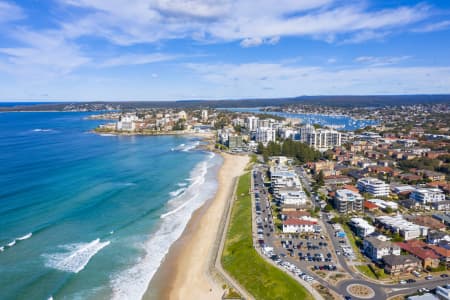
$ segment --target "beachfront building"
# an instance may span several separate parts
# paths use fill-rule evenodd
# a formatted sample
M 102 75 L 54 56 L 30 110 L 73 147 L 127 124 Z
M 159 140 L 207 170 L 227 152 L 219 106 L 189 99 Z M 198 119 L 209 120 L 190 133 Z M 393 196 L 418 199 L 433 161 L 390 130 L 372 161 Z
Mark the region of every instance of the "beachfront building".
M 280 198 L 279 191 L 283 189 L 299 190 L 303 190 L 300 180 L 294 171 L 291 171 L 286 168 L 278 167 L 272 167 L 270 170 L 271 186 L 273 190 L 275 197 Z
M 245 148 L 245 143 L 244 145 L 243 139 L 241 135 L 229 135 L 228 138 L 228 146 L 230 150 L 241 150 Z
M 389 185 L 382 181 L 382 180 L 375 178 L 362 178 L 357 181 L 357 186 L 360 192 L 364 193 L 368 193 L 373 196 L 378 197 L 388 196 L 389 194 Z
M 283 222 L 283 233 L 312 233 L 318 231 L 317 222 L 308 220 L 298 219 L 288 219 L 284 221 Z
M 256 131 L 257 127 L 258 129 L 258 124 L 259 118 L 254 116 L 250 116 L 246 118 L 245 123 L 245 127 L 250 131 Z
M 283 188 L 278 190 L 278 192 L 276 196 L 279 201 L 285 206 L 302 206 L 306 204 L 307 199 L 306 195 L 304 191 L 298 188 L 293 189 L 291 188 Z
M 308 124 L 299 128 L 299 133 L 301 139 L 299 140 L 320 151 L 325 151 L 333 148 L 337 146 L 341 146 L 342 141 L 341 138 L 341 133 L 333 129 L 323 128 L 315 128 L 312 124 Z
M 364 198 L 357 192 L 347 189 L 340 189 L 336 191 L 335 198 L 335 207 L 339 214 L 347 214 L 351 212 L 362 212 L 363 208 Z
M 380 235 L 378 236 L 372 236 L 366 237 L 363 241 L 363 250 L 366 255 L 374 261 L 377 262 L 381 260 L 384 256 L 391 255 L 401 255 L 401 248 L 393 243 L 387 240 L 386 236 Z
M 255 137 L 257 142 L 263 143 L 265 145 L 270 142 L 272 141 L 273 143 L 276 139 L 276 130 L 269 127 L 258 127 L 256 130 L 256 135 Z
M 415 224 L 404 219 L 402 215 L 397 215 L 395 216 L 380 216 L 375 218 L 375 222 L 378 224 L 394 233 L 399 233 L 405 240 L 409 240 L 414 239 L 421 236 L 426 236 L 428 232 L 428 227 Z
M 362 238 L 363 238 L 374 232 L 375 232 L 375 227 L 368 223 L 368 221 L 364 219 L 355 217 L 350 219 L 349 225 L 353 230 L 356 234 L 358 236 Z
M 119 120 L 116 124 L 116 130 L 121 131 L 135 131 L 136 129 L 136 123 L 139 119 L 138 118 L 136 115 L 126 114 L 128 115 L 121 116 Z
M 417 202 L 418 204 L 423 205 L 428 205 L 434 203 L 445 201 L 445 196 L 442 190 L 441 190 L 437 188 L 418 188 L 411 192 L 410 196 L 410 200 L 411 199 Z

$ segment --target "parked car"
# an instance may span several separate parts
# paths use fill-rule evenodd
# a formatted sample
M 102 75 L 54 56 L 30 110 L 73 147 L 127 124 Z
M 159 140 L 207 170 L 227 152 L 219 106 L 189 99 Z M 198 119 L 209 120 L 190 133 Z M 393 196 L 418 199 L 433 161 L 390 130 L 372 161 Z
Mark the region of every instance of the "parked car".
M 441 274 L 440 277 L 443 278 L 447 278 L 450 276 L 447 274 Z
M 429 275 L 425 277 L 426 280 L 430 280 L 434 278 L 433 277 L 432 275 Z
M 398 283 L 402 284 L 406 284 L 408 282 L 406 280 L 402 280 Z

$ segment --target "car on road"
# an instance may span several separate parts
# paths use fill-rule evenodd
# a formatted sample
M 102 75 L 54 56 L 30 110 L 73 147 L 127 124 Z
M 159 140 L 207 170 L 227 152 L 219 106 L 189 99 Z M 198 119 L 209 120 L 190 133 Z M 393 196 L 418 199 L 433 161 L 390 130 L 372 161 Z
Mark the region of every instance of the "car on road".
M 441 274 L 440 277 L 443 278 L 447 278 L 450 276 L 447 274 Z
M 429 275 L 425 277 L 426 280 L 430 280 L 434 278 L 433 277 L 432 275 Z
M 406 280 L 402 280 L 398 283 L 403 284 L 407 284 L 407 281 Z
M 405 281 L 408 283 L 414 283 L 417 281 L 413 279 L 409 279 Z

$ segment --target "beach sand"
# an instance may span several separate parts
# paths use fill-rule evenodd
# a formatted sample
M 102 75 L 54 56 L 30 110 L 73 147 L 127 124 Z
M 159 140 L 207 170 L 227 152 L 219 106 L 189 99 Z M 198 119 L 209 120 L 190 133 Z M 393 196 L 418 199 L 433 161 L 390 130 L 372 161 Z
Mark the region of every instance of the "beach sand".
M 227 200 L 231 197 L 234 188 L 233 179 L 242 174 L 249 160 L 248 156 L 241 156 L 226 154 L 222 154 L 224 161 L 219 171 L 218 178 L 218 189 L 214 197 L 194 213 L 181 237 L 172 245 L 164 261 L 151 281 L 143 299 L 147 300 L 162 299 L 186 300 L 221 299 L 223 292 L 222 287 L 214 281 L 208 272 L 210 261 L 216 240 L 221 219 Z

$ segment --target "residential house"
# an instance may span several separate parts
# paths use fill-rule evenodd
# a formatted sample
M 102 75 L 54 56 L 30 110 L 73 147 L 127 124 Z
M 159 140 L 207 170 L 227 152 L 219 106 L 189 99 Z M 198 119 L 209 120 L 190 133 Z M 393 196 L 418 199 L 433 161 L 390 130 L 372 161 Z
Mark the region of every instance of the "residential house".
M 393 275 L 399 275 L 404 273 L 408 273 L 414 270 L 421 270 L 421 261 L 414 256 L 410 255 L 387 255 L 382 258 L 384 263 L 384 267 L 385 273 Z
M 418 240 L 409 240 L 411 241 L 399 242 L 397 244 L 398 246 L 412 255 L 420 259 L 422 263 L 423 268 L 438 268 L 440 260 L 440 256 L 434 251 L 427 246 L 427 244 L 422 241 Z

